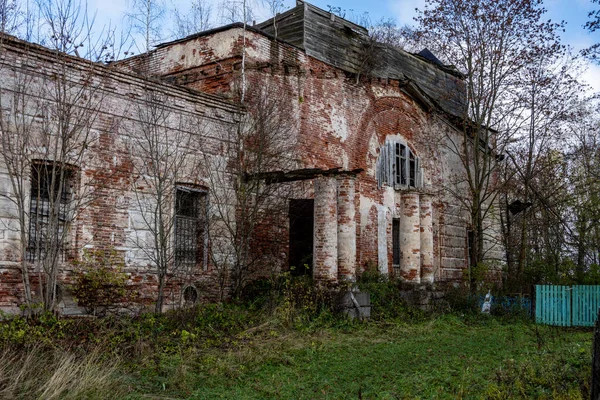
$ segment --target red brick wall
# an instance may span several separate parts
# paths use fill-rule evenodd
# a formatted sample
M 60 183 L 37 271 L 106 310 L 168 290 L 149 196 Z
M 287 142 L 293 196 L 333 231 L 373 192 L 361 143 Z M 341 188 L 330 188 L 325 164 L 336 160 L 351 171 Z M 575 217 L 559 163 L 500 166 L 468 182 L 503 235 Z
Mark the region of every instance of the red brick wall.
M 93 65 L 73 57 L 64 56 L 73 79 L 70 84 L 79 89 L 76 82 L 90 82 L 99 89 L 93 94 L 101 100 L 100 107 L 88 116 L 93 123 L 78 170 L 78 193 L 91 192 L 77 211 L 75 220 L 71 223 L 69 237 L 69 260 L 61 264 L 58 282 L 67 298 L 79 267 L 69 261 L 79 258 L 85 249 L 96 250 L 115 250 L 124 261 L 129 287 L 138 294 L 137 306 L 149 305 L 156 299 L 157 279 L 155 268 L 140 255 L 140 249 L 131 243 L 131 235 L 135 230 L 132 220 L 136 211 L 136 193 L 143 195 L 148 188 L 133 187 L 141 172 L 132 167 L 144 165 L 147 160 L 142 159 L 133 141 L 140 123 L 136 112 L 144 103 L 146 90 L 161 94 L 166 101 L 162 104 L 169 116 L 164 122 L 169 128 L 164 132 L 191 129 L 198 135 L 198 126 L 202 126 L 206 139 L 186 150 L 196 154 L 206 154 L 208 158 L 221 155 L 222 141 L 219 135 L 224 126 L 232 126 L 237 107 L 213 96 L 191 93 L 186 89 L 144 80 L 139 77 L 99 65 Z M 48 79 L 56 70 L 55 54 L 44 49 L 18 41 L 6 40 L 3 44 L 3 56 L 0 62 L 0 83 L 4 95 L 14 89 L 17 78 L 30 82 L 31 108 L 26 110 L 27 116 L 36 119 L 34 104 L 46 104 L 50 110 L 55 103 L 47 86 L 51 86 L 53 81 Z M 19 240 L 15 230 L 14 208 L 8 201 L 0 200 L 0 255 L 0 309 L 17 312 L 24 299 L 20 270 Z M 200 298 L 217 298 L 219 290 L 214 269 L 210 264 L 206 272 L 200 267 L 190 273 L 168 274 L 165 292 L 167 307 L 180 303 L 180 290 L 189 283 L 199 285 Z M 30 274 L 34 296 L 39 295 L 38 266 L 30 265 Z M 0 183 L 3 191 L 11 192 L 7 169 L 0 162 Z M 204 183 L 200 177 L 187 172 L 182 177 L 183 182 L 200 185 Z M 186 118 L 197 122 L 196 126 L 188 126 L 179 122 Z M 26 62 L 29 69 L 13 68 Z M 41 152 L 34 158 L 49 158 L 45 153 Z M 211 192 L 219 188 L 207 187 Z

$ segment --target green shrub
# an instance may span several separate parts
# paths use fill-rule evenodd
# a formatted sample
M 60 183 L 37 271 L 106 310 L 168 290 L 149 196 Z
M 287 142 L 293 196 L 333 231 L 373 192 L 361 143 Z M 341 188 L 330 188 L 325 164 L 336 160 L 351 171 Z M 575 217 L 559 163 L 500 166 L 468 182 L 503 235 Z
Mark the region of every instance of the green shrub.
M 292 326 L 298 329 L 312 328 L 317 327 L 313 324 L 318 321 L 318 325 L 327 324 L 335 322 L 340 310 L 342 295 L 348 290 L 345 286 L 334 283 L 314 282 L 311 276 L 301 276 L 293 277 L 288 271 L 281 275 L 278 285 L 279 292 L 277 306 L 275 310 L 275 314 L 284 325 Z
M 422 311 L 414 307 L 409 306 L 402 296 L 403 284 L 399 279 L 390 278 L 386 275 L 381 274 L 376 268 L 368 268 L 358 277 L 357 284 L 360 290 L 370 294 L 371 310 L 371 318 L 375 320 L 380 320 L 397 319 L 408 320 L 420 319 L 425 315 Z
M 278 294 L 277 281 L 269 278 L 261 278 L 253 281 L 244 286 L 240 300 L 245 304 L 254 309 L 265 309 L 272 310 L 277 300 Z
M 548 398 L 580 399 L 589 398 L 591 369 L 590 364 L 590 355 L 587 349 L 575 344 L 571 349 L 563 350 L 560 355 L 544 353 L 531 355 L 526 359 L 518 360 L 510 359 L 500 368 L 496 372 L 494 381 L 487 388 L 486 398 L 495 399 L 520 398 Z
M 195 331 L 201 335 L 219 336 L 220 335 L 231 335 L 239 332 L 247 328 L 252 323 L 252 313 L 243 306 L 230 303 L 226 304 L 208 304 L 197 307 L 196 316 L 194 326 Z
M 77 299 L 78 305 L 84 307 L 89 314 L 100 316 L 106 315 L 106 313 L 117 310 L 119 306 L 133 300 L 133 294 L 128 288 L 127 283 L 128 279 L 127 275 L 123 273 L 124 263 L 115 251 L 108 252 L 100 251 L 85 251 L 81 261 L 76 263 L 80 271 L 77 276 L 76 281 L 72 289 L 74 297 Z
M 479 295 L 472 295 L 467 285 L 451 286 L 449 285 L 445 290 L 445 296 L 444 294 L 445 303 L 447 307 L 447 311 L 454 313 L 467 314 L 480 313 L 479 304 Z
M 6 316 L 0 323 L 0 344 L 23 344 L 40 343 L 51 344 L 55 341 L 66 339 L 69 335 L 67 333 L 70 328 L 76 323 L 72 320 L 61 319 L 51 312 L 42 312 L 41 314 L 37 314 L 28 318 L 17 316 Z

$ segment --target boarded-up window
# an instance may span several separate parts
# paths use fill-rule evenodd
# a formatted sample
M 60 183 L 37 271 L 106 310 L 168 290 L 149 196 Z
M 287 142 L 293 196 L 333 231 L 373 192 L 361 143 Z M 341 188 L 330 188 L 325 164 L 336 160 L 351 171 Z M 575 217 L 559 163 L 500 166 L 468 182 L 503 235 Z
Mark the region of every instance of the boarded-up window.
M 204 259 L 206 230 L 207 195 L 207 191 L 184 187 L 178 187 L 176 193 L 175 218 L 175 266 L 180 267 L 193 268 L 197 266 L 203 266 L 206 270 L 206 263 Z
M 380 149 L 380 153 L 377 162 L 377 178 L 379 188 L 385 184 L 397 190 L 411 187 L 416 188 L 422 186 L 422 176 L 419 159 L 406 144 L 396 139 L 388 140 Z

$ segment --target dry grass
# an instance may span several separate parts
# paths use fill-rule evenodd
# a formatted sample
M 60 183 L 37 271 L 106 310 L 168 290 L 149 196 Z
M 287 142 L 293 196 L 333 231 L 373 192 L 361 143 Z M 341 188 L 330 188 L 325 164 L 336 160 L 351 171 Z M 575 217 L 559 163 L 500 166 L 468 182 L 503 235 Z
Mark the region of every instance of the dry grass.
M 43 349 L 39 347 L 19 348 L 13 346 L 0 348 L 0 399 L 95 399 L 105 398 L 109 392 L 112 398 L 120 391 L 121 386 L 116 377 L 117 361 L 108 362 L 100 359 L 100 351 L 79 355 L 61 350 L 53 350 Z

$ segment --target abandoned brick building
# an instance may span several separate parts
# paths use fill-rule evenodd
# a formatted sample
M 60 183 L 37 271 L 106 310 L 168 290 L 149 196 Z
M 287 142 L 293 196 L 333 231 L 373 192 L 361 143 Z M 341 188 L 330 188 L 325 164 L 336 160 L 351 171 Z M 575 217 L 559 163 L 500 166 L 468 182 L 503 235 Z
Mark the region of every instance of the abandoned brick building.
M 135 187 L 144 192 L 142 177 L 151 178 L 152 168 L 140 172 L 139 165 L 154 165 L 143 158 L 136 136 L 143 136 L 149 113 L 140 111 L 140 104 L 160 104 L 162 120 L 153 120 L 170 143 L 180 141 L 176 133 L 201 129 L 200 140 L 183 143 L 179 149 L 191 160 L 174 184 L 170 212 L 178 217 L 172 240 L 176 254 L 172 262 L 186 264 L 186 275 L 168 274 L 165 305 L 180 304 L 186 288 L 193 288 L 193 298 L 215 296 L 214 247 L 206 220 L 199 216 L 215 192 L 228 189 L 211 187 L 210 171 L 194 172 L 194 157 L 202 154 L 203 164 L 215 169 L 232 168 L 225 150 L 227 139 L 221 133 L 239 124 L 241 114 L 253 106 L 251 100 L 239 107 L 246 87 L 274 87 L 286 104 L 287 135 L 294 148 L 292 165 L 250 177 L 275 185 L 291 181 L 296 187 L 288 203 L 286 225 L 275 234 L 286 239 L 275 260 L 277 270 L 306 263 L 316 280 L 353 280 L 365 267 L 376 266 L 383 274 L 395 274 L 407 282 L 422 283 L 460 280 L 469 260 L 467 213 L 455 195 L 465 189 L 457 186 L 462 169 L 461 158 L 453 150 L 463 137 L 452 123 L 465 112 L 460 72 L 441 64 L 428 50 L 417 54 L 370 42 L 367 29 L 299 0 L 296 7 L 256 26 L 233 24 L 160 45 L 150 52 L 105 66 L 50 51 L 9 37 L 3 41 L 1 109 L 10 111 L 9 103 L 21 75 L 27 75 L 33 81 L 27 91 L 51 106 L 29 111 L 23 120 L 40 130 L 53 122 L 51 107 L 60 101 L 44 88 L 53 86 L 52 72 L 63 67 L 68 70 L 70 88 L 84 87 L 89 109 L 95 110 L 83 128 L 89 143 L 72 151 L 79 157 L 56 160 L 45 147 L 32 149 L 26 182 L 29 243 L 44 225 L 44 195 L 32 189 L 46 179 L 43 166 L 59 164 L 71 198 L 88 182 L 96 191 L 94 198 L 64 218 L 60 230 L 69 245 L 56 281 L 62 292 L 61 308 L 75 307 L 67 294 L 81 250 L 111 247 L 124 258 L 124 271 L 143 299 L 151 300 L 159 282 L 139 241 L 148 226 Z M 28 257 L 35 293 L 38 280 L 35 254 L 30 254 L 18 233 L 10 173 L 3 165 L 0 240 L 0 309 L 15 311 L 24 300 L 20 258 Z M 494 241 L 486 241 L 486 255 L 499 260 L 502 254 Z

